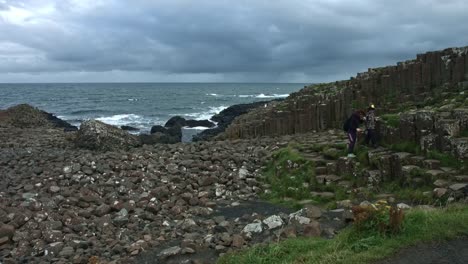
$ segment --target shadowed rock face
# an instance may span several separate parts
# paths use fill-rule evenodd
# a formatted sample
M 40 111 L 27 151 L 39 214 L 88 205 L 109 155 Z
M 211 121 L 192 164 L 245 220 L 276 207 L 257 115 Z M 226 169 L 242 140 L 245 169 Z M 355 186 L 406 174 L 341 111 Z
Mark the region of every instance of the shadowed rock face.
M 141 144 L 137 137 L 130 134 L 118 128 L 104 123 L 99 121 L 93 120 L 82 123 L 76 137 L 75 141 L 75 145 L 79 147 L 88 149 L 93 150 L 106 151 L 124 149 L 122 150 L 127 150 L 133 147 L 137 147 Z
M 12 107 L 0 112 L 0 122 L 2 122 L 18 128 L 27 128 L 48 127 L 63 128 L 68 131 L 73 131 L 77 130 L 77 127 L 73 126 L 67 122 L 58 118 L 52 114 L 45 112 L 27 104 L 21 104 Z
M 247 113 L 252 110 L 257 108 L 264 107 L 274 101 L 281 101 L 281 99 L 276 99 L 278 100 L 256 102 L 248 104 L 244 104 L 234 105 L 222 111 L 218 114 L 215 115 L 210 119 L 217 122 L 217 127 L 210 129 L 205 130 L 200 133 L 194 137 L 194 141 L 208 140 L 225 131 L 226 128 L 232 123 L 235 118 L 239 116 Z

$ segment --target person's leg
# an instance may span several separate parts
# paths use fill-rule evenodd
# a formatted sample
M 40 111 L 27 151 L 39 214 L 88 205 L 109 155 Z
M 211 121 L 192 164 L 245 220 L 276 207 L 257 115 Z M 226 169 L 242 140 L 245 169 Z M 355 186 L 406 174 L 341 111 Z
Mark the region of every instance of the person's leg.
M 348 153 L 351 154 L 353 153 L 355 144 L 356 142 L 356 132 L 350 131 L 349 133 L 348 131 L 348 136 L 349 144 Z
M 371 139 L 371 129 L 367 129 L 366 132 L 364 144 L 367 145 L 368 145 Z
M 370 135 L 369 139 L 370 137 L 371 146 L 373 147 L 377 147 L 377 140 L 376 133 L 374 129 L 370 129 L 372 130 L 369 130 Z

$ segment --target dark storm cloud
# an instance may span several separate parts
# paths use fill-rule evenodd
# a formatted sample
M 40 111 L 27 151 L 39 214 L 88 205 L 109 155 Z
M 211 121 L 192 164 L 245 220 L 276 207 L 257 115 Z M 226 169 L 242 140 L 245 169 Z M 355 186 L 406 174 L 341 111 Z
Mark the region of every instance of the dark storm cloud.
M 177 76 L 175 80 L 196 75 L 207 76 L 207 80 L 246 81 L 318 81 L 346 78 L 370 67 L 392 64 L 399 60 L 414 58 L 416 53 L 453 46 L 468 46 L 468 15 L 468 2 L 463 0 L 369 1 L 312 0 L 266 1 L 191 1 L 187 0 L 151 1 L 46 0 L 8 1 L 0 0 L 0 73 L 35 74 L 47 74 L 83 72 L 100 72 L 119 71 L 121 75 L 135 76 L 134 72 L 143 73 L 137 76 Z

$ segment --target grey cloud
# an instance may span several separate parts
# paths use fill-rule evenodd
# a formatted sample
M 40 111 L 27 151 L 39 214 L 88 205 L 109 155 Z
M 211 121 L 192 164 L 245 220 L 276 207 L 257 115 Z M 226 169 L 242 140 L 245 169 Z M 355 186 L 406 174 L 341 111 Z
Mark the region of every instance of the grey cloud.
M 0 10 L 10 7 L 38 10 L 45 6 L 54 7 L 54 12 L 33 15 L 27 20 L 34 23 L 15 24 L 0 18 L 0 42 L 16 43 L 36 51 L 36 57 L 29 53 L 22 56 L 12 57 L 8 65 L 0 58 L 0 73 L 41 73 L 45 75 L 60 72 L 67 76 L 74 72 L 106 72 L 118 70 L 120 74 L 145 78 L 172 76 L 179 78 L 193 78 L 196 74 L 214 80 L 239 81 L 294 81 L 299 80 L 322 81 L 346 78 L 370 67 L 392 64 L 400 60 L 413 58 L 416 53 L 453 46 L 468 46 L 467 23 L 468 2 L 462 0 L 370 1 L 327 1 L 323 0 L 293 1 L 194 1 L 183 0 L 167 1 L 62 1 L 7 1 L 0 5 Z

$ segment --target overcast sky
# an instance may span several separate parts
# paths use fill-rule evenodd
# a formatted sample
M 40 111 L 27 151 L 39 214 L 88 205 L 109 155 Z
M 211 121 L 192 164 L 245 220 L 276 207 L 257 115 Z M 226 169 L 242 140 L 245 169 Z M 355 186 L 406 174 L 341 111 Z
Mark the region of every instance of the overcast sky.
M 468 45 L 468 0 L 235 0 L 26 0 L 0 0 L 0 82 L 147 82 L 319 82 L 346 79 L 370 67 L 391 65 L 399 61 L 414 58 L 417 53 L 451 47 Z

